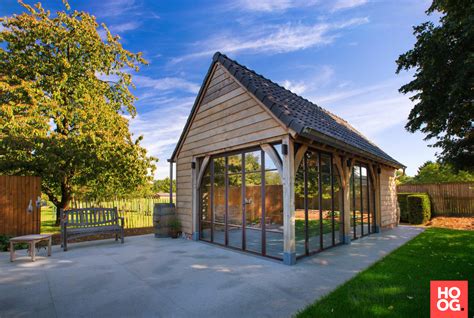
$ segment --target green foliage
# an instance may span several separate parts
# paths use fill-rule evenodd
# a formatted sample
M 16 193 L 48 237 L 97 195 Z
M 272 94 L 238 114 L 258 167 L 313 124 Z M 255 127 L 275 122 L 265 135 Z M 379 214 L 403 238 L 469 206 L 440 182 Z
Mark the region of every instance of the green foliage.
M 4 235 L 0 235 L 0 252 L 5 252 L 9 250 L 10 246 L 10 240 L 11 236 Z M 20 249 L 24 249 L 28 248 L 28 244 L 26 243 L 15 243 L 15 248 L 16 250 Z
M 89 197 L 121 196 L 137 189 L 151 180 L 150 173 L 154 169 L 153 158 L 147 156 L 146 151 L 140 144 L 142 136 L 134 140 L 129 130 L 128 118 L 135 116 L 134 97 L 128 87 L 133 87 L 131 75 L 127 69 L 138 71 L 138 65 L 147 63 L 139 53 L 131 53 L 122 47 L 117 36 L 112 36 L 107 27 L 102 23 L 107 38 L 102 40 L 99 34 L 100 27 L 94 16 L 85 12 L 71 11 L 60 11 L 53 15 L 38 3 L 35 7 L 19 2 L 27 12 L 0 19 L 3 28 L 0 32 L 0 172 L 11 174 L 38 175 L 42 177 L 42 190 L 58 208 L 66 208 L 74 192 Z
M 170 191 L 170 178 L 168 177 L 164 178 L 166 179 L 156 180 L 153 183 L 153 189 L 154 193 L 160 192 L 161 193 L 169 193 Z M 176 180 L 173 180 L 173 193 L 177 192 L 176 191 Z
M 428 16 L 433 13 L 441 14 L 440 23 L 426 22 L 414 27 L 414 33 L 416 40 L 414 48 L 403 54 L 397 60 L 397 74 L 402 70 L 416 69 L 414 79 L 400 88 L 400 93 L 415 93 L 410 99 L 417 103 L 410 112 L 406 129 L 412 132 L 419 130 L 426 134 L 426 139 L 437 138 L 434 146 L 443 148 L 439 158 L 459 169 L 472 171 L 474 167 L 474 132 L 473 128 L 474 108 L 474 76 L 474 61 L 473 57 L 474 47 L 474 2 L 467 0 L 434 0 L 427 12 Z
M 178 217 L 176 216 L 171 216 L 167 223 L 168 228 L 173 229 L 171 230 L 180 231 L 181 229 L 181 223 Z
M 456 172 L 452 165 L 448 164 L 443 164 L 438 162 L 434 162 L 428 161 L 419 168 L 417 173 L 414 177 L 410 177 L 402 182 L 407 184 L 432 183 L 455 182 L 474 182 L 474 173 L 466 171 L 460 170 Z
M 404 222 L 407 223 L 408 221 L 408 204 L 407 197 L 414 193 L 398 193 L 397 195 L 397 199 L 399 204 L 400 212 L 400 222 Z
M 416 194 L 411 194 L 407 196 L 407 200 L 408 220 L 410 224 L 424 224 L 430 220 L 431 216 L 431 205 L 429 195 L 424 193 L 414 193 Z

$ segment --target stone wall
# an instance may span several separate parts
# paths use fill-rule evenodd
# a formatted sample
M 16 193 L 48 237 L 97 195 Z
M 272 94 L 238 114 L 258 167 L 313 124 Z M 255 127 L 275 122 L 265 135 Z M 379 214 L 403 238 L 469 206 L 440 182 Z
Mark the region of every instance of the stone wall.
M 399 212 L 400 214 L 397 198 L 397 192 L 396 187 L 395 174 L 396 170 L 391 168 L 384 167 L 381 171 L 380 178 L 380 185 L 381 207 L 381 224 L 382 228 L 392 227 L 398 225 L 399 216 Z

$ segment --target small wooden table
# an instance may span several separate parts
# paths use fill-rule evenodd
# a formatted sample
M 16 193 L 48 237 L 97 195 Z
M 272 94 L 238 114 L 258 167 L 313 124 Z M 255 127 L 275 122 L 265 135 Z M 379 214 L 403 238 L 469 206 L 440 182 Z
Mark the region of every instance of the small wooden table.
M 52 234 L 34 234 L 32 235 L 28 235 L 16 237 L 10 239 L 10 260 L 12 263 L 15 259 L 15 255 L 14 244 L 17 243 L 29 243 L 29 255 L 31 256 L 31 260 L 35 262 L 35 255 L 36 253 L 35 248 L 37 243 L 41 241 L 48 240 L 48 256 L 51 256 Z

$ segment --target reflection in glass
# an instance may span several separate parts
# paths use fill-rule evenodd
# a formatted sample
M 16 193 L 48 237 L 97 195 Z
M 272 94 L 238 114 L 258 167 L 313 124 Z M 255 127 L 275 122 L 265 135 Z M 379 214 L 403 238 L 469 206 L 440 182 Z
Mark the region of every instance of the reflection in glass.
M 307 188 L 308 226 L 308 244 L 309 252 L 315 252 L 321 249 L 320 235 L 321 231 L 320 207 L 319 204 L 320 199 L 319 184 L 319 172 L 318 153 L 309 151 L 307 153 L 307 182 L 308 186 Z
M 210 174 L 209 165 L 203 177 L 201 187 L 201 193 L 200 216 L 200 220 L 201 226 L 200 233 L 200 237 L 202 240 L 209 241 L 211 240 L 211 189 Z
M 225 203 L 225 174 L 218 174 L 214 173 L 214 185 L 213 192 L 214 196 L 213 200 L 214 210 L 213 208 L 214 214 L 213 223 L 214 227 L 213 238 L 213 242 L 220 244 L 225 244 Z
M 255 252 L 261 253 L 262 245 L 262 201 L 261 193 L 262 189 L 261 184 L 261 170 L 260 172 L 246 173 L 245 178 L 245 207 L 246 227 L 245 231 L 246 243 L 246 249 Z M 246 158 L 247 160 L 248 155 L 247 153 Z
M 281 178 L 279 172 L 274 167 L 274 163 L 265 155 L 265 226 L 265 236 L 266 246 L 265 244 L 266 255 L 279 258 L 283 258 L 283 187 Z
M 305 162 L 304 158 L 303 158 L 296 173 L 295 184 L 295 238 L 296 256 L 306 255 L 306 229 L 305 197 Z

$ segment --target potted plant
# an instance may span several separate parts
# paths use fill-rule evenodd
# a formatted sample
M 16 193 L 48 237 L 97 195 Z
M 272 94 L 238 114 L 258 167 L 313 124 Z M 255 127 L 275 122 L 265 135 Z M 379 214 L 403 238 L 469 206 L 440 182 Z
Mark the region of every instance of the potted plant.
M 177 216 L 172 216 L 168 221 L 168 230 L 169 236 L 171 236 L 173 238 L 178 238 L 179 235 L 181 231 L 181 223 Z

